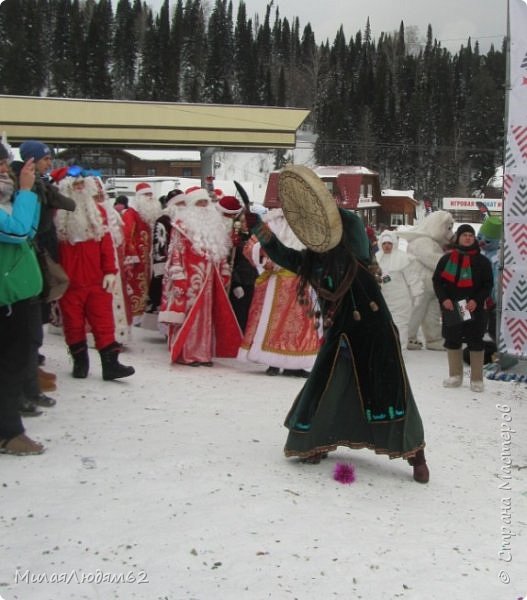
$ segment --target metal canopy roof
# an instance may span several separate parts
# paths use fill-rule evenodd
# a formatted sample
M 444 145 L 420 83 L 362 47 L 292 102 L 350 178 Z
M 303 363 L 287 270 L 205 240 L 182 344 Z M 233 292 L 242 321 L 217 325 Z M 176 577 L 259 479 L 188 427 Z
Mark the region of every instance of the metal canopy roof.
M 10 142 L 18 142 L 28 139 L 38 139 L 50 144 L 79 145 L 109 145 L 123 147 L 173 148 L 178 147 L 208 147 L 212 146 L 236 148 L 290 148 L 295 146 L 297 130 L 310 113 L 305 109 L 254 106 L 99 100 L 90 100 L 0 95 L 0 132 L 5 131 Z

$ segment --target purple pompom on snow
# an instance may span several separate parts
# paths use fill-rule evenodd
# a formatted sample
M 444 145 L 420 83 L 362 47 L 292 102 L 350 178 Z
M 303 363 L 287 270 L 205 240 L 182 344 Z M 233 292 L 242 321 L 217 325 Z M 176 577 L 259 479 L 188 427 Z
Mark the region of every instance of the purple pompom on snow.
M 352 484 L 355 480 L 355 471 L 354 466 L 350 463 L 336 463 L 334 470 L 334 479 L 339 482 L 345 484 Z

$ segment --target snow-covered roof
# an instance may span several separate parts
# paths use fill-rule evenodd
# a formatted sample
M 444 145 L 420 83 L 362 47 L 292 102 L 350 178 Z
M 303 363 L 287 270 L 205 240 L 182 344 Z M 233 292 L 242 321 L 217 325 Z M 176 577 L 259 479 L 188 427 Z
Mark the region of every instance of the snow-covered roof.
M 132 155 L 141 160 L 148 161 L 201 161 L 201 156 L 199 151 L 183 150 L 184 151 L 166 150 L 155 150 L 133 149 L 125 149 L 124 151 Z
M 386 196 L 405 197 L 414 198 L 414 190 L 399 190 L 389 189 L 385 189 L 380 191 L 382 196 Z
M 357 209 L 373 208 L 377 208 L 381 206 L 378 202 L 372 201 L 369 199 L 363 199 L 359 198 L 359 203 L 358 201 Z
M 377 175 L 377 173 L 365 167 L 359 166 L 338 165 L 336 166 L 317 166 L 313 167 L 313 171 L 321 178 L 326 177 L 336 177 L 341 174 L 362 175 Z

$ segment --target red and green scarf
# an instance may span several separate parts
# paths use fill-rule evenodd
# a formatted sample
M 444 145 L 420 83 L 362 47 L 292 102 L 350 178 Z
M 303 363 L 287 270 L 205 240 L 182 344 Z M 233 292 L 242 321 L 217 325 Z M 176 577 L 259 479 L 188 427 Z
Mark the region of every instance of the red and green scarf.
M 450 254 L 449 258 L 441 274 L 442 278 L 460 288 L 469 288 L 473 286 L 471 263 L 471 257 L 477 254 L 479 250 L 477 249 L 465 250 L 461 251 L 455 248 Z M 459 276 L 456 282 L 456 277 L 459 265 L 461 265 L 459 272 Z

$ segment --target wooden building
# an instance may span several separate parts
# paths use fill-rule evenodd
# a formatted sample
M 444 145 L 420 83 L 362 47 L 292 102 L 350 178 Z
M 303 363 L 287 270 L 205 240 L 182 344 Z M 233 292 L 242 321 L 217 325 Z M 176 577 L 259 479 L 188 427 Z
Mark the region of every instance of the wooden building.
M 175 151 L 171 150 L 123 149 L 102 146 L 98 148 L 77 146 L 58 152 L 55 163 L 59 166 L 63 164 L 77 164 L 86 168 L 98 170 L 105 179 L 109 177 L 164 177 L 201 178 L 201 160 L 200 151 L 190 150 Z
M 413 225 L 416 218 L 416 211 L 419 204 L 413 197 L 414 191 L 410 190 L 406 191 L 386 189 L 382 191 L 381 207 L 378 211 L 378 220 L 377 224 L 381 230 L 383 227 L 394 228 L 401 225 Z
M 316 166 L 311 169 L 322 179 L 340 207 L 357 211 L 363 218 L 366 224 L 375 227 L 377 223 L 377 211 L 380 207 L 381 194 L 379 177 L 378 173 L 361 166 Z M 277 208 L 282 206 L 278 195 L 278 184 L 279 170 L 270 174 L 264 201 L 264 205 L 268 208 Z

